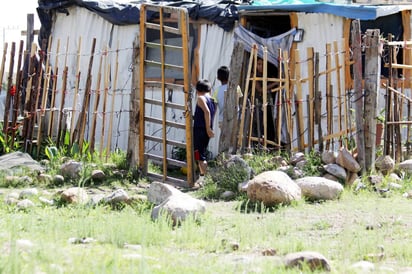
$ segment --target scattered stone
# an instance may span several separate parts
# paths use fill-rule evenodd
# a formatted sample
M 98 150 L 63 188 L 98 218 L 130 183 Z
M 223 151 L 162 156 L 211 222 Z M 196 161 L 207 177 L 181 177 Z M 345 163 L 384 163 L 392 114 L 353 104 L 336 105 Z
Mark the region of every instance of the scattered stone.
M 33 179 L 29 176 L 23 176 L 18 178 L 18 183 L 20 184 L 24 184 L 28 185 L 33 184 Z
M 94 207 L 98 205 L 103 201 L 104 201 L 105 195 L 103 194 L 95 194 L 94 196 L 93 194 L 87 204 L 89 206 Z
M 52 200 L 50 200 L 44 197 L 39 197 L 39 201 L 43 204 L 46 205 L 50 205 L 50 206 L 54 204 L 54 201 Z
M 312 176 L 313 177 L 305 177 L 300 179 L 294 180 L 301 189 L 302 195 L 308 199 L 313 201 L 320 200 L 334 200 L 339 198 L 344 189 L 342 185 L 335 181 L 320 177 L 316 177 Z
M 303 159 L 305 160 L 300 161 L 295 164 L 295 167 L 299 169 L 300 170 L 302 170 L 305 166 L 307 164 L 307 160 Z
M 91 174 L 91 178 L 96 181 L 102 181 L 104 180 L 106 176 L 104 172 L 101 170 L 93 170 Z
M 140 245 L 135 244 L 131 244 L 125 243 L 124 246 L 125 249 L 138 250 L 138 251 L 142 250 L 142 246 Z
M 321 156 L 321 159 L 324 164 L 332 164 L 336 163 L 336 153 L 332 151 L 324 151 Z
M 313 251 L 303 251 L 301 252 L 290 253 L 285 256 L 285 265 L 288 267 L 297 267 L 301 269 L 302 269 L 303 265 L 307 265 L 311 271 L 320 270 L 327 271 L 331 271 L 331 268 L 329 263 L 327 259 L 321 254 L 317 252 Z
M 291 165 L 297 165 L 295 164 L 301 161 L 305 160 L 305 154 L 301 152 L 298 152 L 291 156 L 290 161 L 289 161 Z
M 220 196 L 220 199 L 226 200 L 230 200 L 234 198 L 235 198 L 236 194 L 232 191 L 226 190 L 228 191 L 224 191 Z
M 82 169 L 82 164 L 79 162 L 73 160 L 69 160 L 69 161 L 62 164 L 60 170 L 63 177 L 71 178 L 73 179 L 78 178 L 80 177 L 80 173 Z
M 345 180 L 347 176 L 346 170 L 344 168 L 337 164 L 328 164 L 323 166 L 323 167 L 325 170 L 325 171 L 340 179 Z
M 87 237 L 79 238 L 71 237 L 73 238 L 69 238 L 68 243 L 73 244 L 88 244 L 96 242 L 96 240 L 92 238 Z
M 354 183 L 359 177 L 357 173 L 353 172 L 348 172 L 348 175 L 346 180 L 345 183 L 347 186 L 351 187 Z
M 38 172 L 44 171 L 44 169 L 37 161 L 33 160 L 31 156 L 27 153 L 17 152 L 13 152 L 0 156 L 0 170 L 11 170 L 17 168 L 23 167 L 33 171 L 40 171 Z
M 238 166 L 247 172 L 247 176 L 246 180 L 250 180 L 254 175 L 254 171 L 252 169 L 247 163 L 247 162 L 238 155 L 231 155 L 228 160 L 227 159 L 224 163 L 224 167 L 227 168 L 229 168 L 233 166 Z
M 341 147 L 341 148 L 338 153 L 338 155 L 336 159 L 336 163 L 341 166 L 345 169 L 351 172 L 357 173 L 358 172 L 361 170 L 361 166 L 359 164 L 349 151 L 344 147 Z
M 35 205 L 32 201 L 28 199 L 23 199 L 25 200 L 18 201 L 16 205 L 18 207 L 16 208 L 23 209 L 27 209 L 35 206 Z
M 402 196 L 408 199 L 412 199 L 412 190 L 408 190 L 410 191 L 404 193 Z
M 155 181 L 150 184 L 147 195 L 149 202 L 154 203 L 152 204 L 158 205 L 162 203 L 164 201 L 170 196 L 177 193 L 180 193 L 180 191 L 170 185 Z
M 232 242 L 231 244 L 230 242 L 230 247 L 232 251 L 236 251 L 239 250 L 239 246 L 240 246 L 238 242 Z
M 278 253 L 277 252 L 275 249 L 271 248 L 267 249 L 266 249 L 262 251 L 262 255 L 265 256 L 274 256 Z
M 388 185 L 388 188 L 391 189 L 401 189 L 402 187 L 402 185 L 392 182 L 391 181 Z
M 325 173 L 323 176 L 323 178 L 337 182 L 339 182 L 339 179 L 333 175 L 329 173 Z
M 290 204 L 294 200 L 301 200 L 301 190 L 299 186 L 285 173 L 280 171 L 266 171 L 256 176 L 251 180 L 249 181 L 249 185 L 247 189 L 247 194 L 249 199 L 253 202 L 259 201 L 268 206 L 272 206 L 280 204 Z
M 23 199 L 28 197 L 37 196 L 38 194 L 38 190 L 35 188 L 28 188 L 30 189 L 25 189 L 21 191 L 19 195 L 19 199 Z
M 282 156 L 278 155 L 273 157 L 269 160 L 275 164 L 275 166 L 280 167 L 284 166 L 288 166 L 288 164 L 286 160 L 282 157 Z
M 129 197 L 126 191 L 122 189 L 118 189 L 116 190 L 104 198 L 104 201 L 109 204 L 113 204 L 125 202 L 126 203 L 129 199 Z
M 351 265 L 351 269 L 360 271 L 360 273 L 370 273 L 374 272 L 375 268 L 375 266 L 372 262 L 366 261 L 360 261 Z
M 51 175 L 42 173 L 40 174 L 39 174 L 37 178 L 39 182 L 41 182 L 48 183 L 53 181 L 53 177 Z
M 61 194 L 61 198 L 64 202 L 72 204 L 85 204 L 88 200 L 88 195 L 84 189 L 79 187 L 73 187 L 63 191 Z
M 383 156 L 384 155 L 380 156 L 375 160 L 375 168 L 385 175 L 391 173 L 395 166 L 395 162 L 389 155 Z M 401 170 L 402 169 L 401 167 L 402 163 L 400 165 Z M 411 168 L 412 166 L 412 161 L 411 163 Z M 405 165 L 408 166 L 408 164 Z
M 58 174 L 59 175 L 55 175 L 53 178 L 53 183 L 57 185 L 62 185 L 64 182 L 64 178 L 63 176 Z

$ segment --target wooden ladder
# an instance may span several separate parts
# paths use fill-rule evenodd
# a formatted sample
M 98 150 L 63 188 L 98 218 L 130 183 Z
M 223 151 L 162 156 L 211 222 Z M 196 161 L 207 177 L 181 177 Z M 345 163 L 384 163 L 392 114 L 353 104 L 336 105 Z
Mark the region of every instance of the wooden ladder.
M 139 165 L 145 175 L 150 179 L 185 187 L 190 187 L 194 185 L 195 170 L 192 137 L 192 113 L 191 106 L 192 102 L 190 84 L 189 47 L 189 27 L 187 10 L 182 8 L 143 4 L 140 11 L 140 86 L 139 145 Z M 173 158 L 173 150 L 177 148 L 186 153 L 185 160 Z M 150 162 L 157 164 L 161 167 L 162 174 L 148 171 Z M 172 172 L 171 167 L 184 167 L 187 171 L 186 176 L 179 176 L 180 172 Z M 170 113 L 181 113 L 184 117 L 179 121 L 173 120 Z M 150 77 L 147 72 L 152 68 L 160 71 L 157 77 Z M 178 45 L 169 43 L 170 37 L 179 41 Z M 150 50 L 161 52 L 155 56 L 148 54 Z M 175 64 L 165 57 L 172 55 L 178 58 L 168 58 L 175 60 Z M 153 14 L 158 15 L 155 20 L 150 19 Z M 174 78 L 168 77 L 172 70 Z M 185 139 L 177 140 L 178 136 Z M 158 149 L 153 152 L 154 146 Z

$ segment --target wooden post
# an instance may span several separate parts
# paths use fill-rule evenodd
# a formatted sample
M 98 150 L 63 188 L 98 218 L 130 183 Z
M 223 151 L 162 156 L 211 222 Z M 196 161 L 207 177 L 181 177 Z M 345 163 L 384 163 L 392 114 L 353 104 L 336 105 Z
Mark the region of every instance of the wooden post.
M 139 152 L 137 151 L 139 147 L 138 140 L 139 142 L 139 93 L 138 89 L 140 85 L 139 72 L 139 40 L 135 39 L 133 46 L 133 61 L 132 86 L 129 105 L 130 105 L 129 124 L 128 146 L 127 151 L 127 161 L 129 168 L 134 168 L 138 166 L 139 160 Z
M 59 71 L 58 64 L 58 60 L 60 45 L 60 39 L 57 40 L 56 53 L 54 67 L 53 71 L 51 76 L 53 80 L 52 93 L 51 101 L 50 104 L 48 124 L 48 128 L 47 133 L 48 131 L 48 135 L 51 139 L 53 136 L 53 126 L 54 122 L 55 102 L 57 83 L 57 77 L 59 74 L 58 69 Z M 48 52 L 52 49 L 48 48 Z
M 315 111 L 314 115 L 315 117 L 314 121 L 318 126 L 318 141 L 319 151 L 323 153 L 323 135 L 322 131 L 321 114 L 321 92 L 319 89 L 319 52 L 315 52 L 315 62 L 314 66 L 315 70 L 314 79 L 314 84 L 315 98 L 314 105 Z
M 329 44 L 326 44 L 326 99 L 327 121 L 327 134 L 328 136 L 332 134 L 333 132 L 333 113 L 332 98 L 333 94 L 331 90 L 331 59 L 331 44 L 327 43 Z M 326 150 L 330 150 L 330 147 L 331 139 L 328 138 L 326 141 Z
M 29 52 L 31 48 L 31 46 L 34 40 L 34 14 L 27 14 L 27 18 L 26 43 L 26 51 Z
M 297 130 L 298 150 L 303 153 L 305 145 L 304 138 L 304 126 L 303 107 L 303 100 L 302 89 L 300 55 L 299 50 L 295 50 L 295 71 L 296 89 L 295 100 L 296 112 L 296 116 L 297 122 L 296 120 Z
M 6 58 L 7 53 L 8 43 L 4 43 L 3 49 L 3 53 L 1 65 L 0 70 L 0 86 L 1 86 L 2 86 L 4 73 Z M 0 93 L 1 95 L 1 92 L 2 88 L 0 87 Z
M 9 70 L 8 75 L 7 86 L 6 93 L 7 91 L 6 98 L 5 110 L 4 114 L 3 131 L 5 138 L 6 143 L 8 143 L 8 138 L 9 122 L 9 118 L 11 99 L 11 91 L 10 93 L 13 83 L 14 62 L 15 52 L 15 42 L 12 42 L 12 45 L 10 55 Z
M 374 30 L 367 30 L 365 43 L 366 47 L 365 64 L 365 170 L 374 170 L 374 166 L 376 153 L 376 118 L 378 114 L 377 108 L 378 100 L 378 94 L 380 86 L 380 79 L 381 57 L 379 53 L 380 33 L 379 28 Z
M 339 51 L 338 42 L 334 41 L 333 45 L 334 49 L 335 62 L 336 70 L 337 91 L 338 105 L 338 131 L 342 133 L 343 128 L 342 123 L 342 100 L 341 95 L 342 97 L 341 82 L 341 68 L 339 56 Z M 340 138 L 339 141 L 340 146 L 342 146 L 342 138 Z
M 100 90 L 101 82 L 103 58 L 106 54 L 104 52 L 100 57 L 98 71 L 95 91 L 95 95 L 93 107 L 92 118 L 91 132 L 90 141 L 90 152 L 93 156 L 95 149 L 95 136 L 97 120 L 98 106 L 99 106 L 101 89 Z
M 360 25 L 360 21 L 355 19 L 352 23 L 352 46 L 354 65 L 353 63 L 354 85 L 354 97 L 356 121 L 356 125 L 357 131 L 356 138 L 358 157 L 358 162 L 362 168 L 362 172 L 366 171 L 365 170 L 365 152 L 364 129 L 364 122 L 363 117 L 364 113 L 363 104 L 362 75 L 362 45 Z
M 246 80 L 244 93 L 242 107 L 242 108 L 239 131 L 238 144 L 239 148 L 242 148 L 243 143 L 243 139 L 245 128 L 245 116 L 248 98 L 249 96 L 249 85 L 252 67 L 254 54 L 253 53 L 256 47 L 256 45 L 254 45 L 251 51 L 249 61 L 248 68 L 246 74 Z
M 112 132 L 113 130 L 113 122 L 115 109 L 116 93 L 117 86 L 118 70 L 118 62 L 119 46 L 119 42 L 118 40 L 116 52 L 115 69 L 115 73 L 112 86 L 112 97 L 110 115 L 109 124 L 108 135 L 106 155 L 106 161 L 107 161 L 111 151 Z
M 309 149 L 313 149 L 314 141 L 314 98 L 315 94 L 314 89 L 314 49 L 315 48 L 311 47 L 307 49 L 308 71 L 308 83 L 309 93 L 307 98 L 308 100 L 308 145 Z
M 21 89 L 22 75 L 21 66 L 23 58 L 24 48 L 23 50 L 24 45 L 24 41 L 22 40 L 20 41 L 18 57 L 17 69 L 16 84 L 15 82 L 16 88 L 16 92 L 14 98 L 13 106 L 12 121 L 12 130 L 11 147 L 14 147 L 14 143 L 17 129 L 17 120 L 19 113 L 20 107 Z
M 235 43 L 232 54 L 230 66 L 230 73 L 229 75 L 227 92 L 225 94 L 225 110 L 223 116 L 222 128 L 221 132 L 219 146 L 219 153 L 223 152 L 236 153 L 237 146 L 236 143 L 236 137 L 239 129 L 238 116 L 238 110 L 239 100 L 237 92 L 237 88 L 239 84 L 240 80 L 240 76 L 241 70 L 239 69 L 243 63 L 244 49 L 243 44 L 236 42 Z
M 73 99 L 73 103 L 71 116 L 70 133 L 70 144 L 72 145 L 74 141 L 75 137 L 75 122 L 76 110 L 77 98 L 79 89 L 80 79 L 80 61 L 81 51 L 82 37 L 79 37 L 79 41 L 77 53 L 77 60 L 76 67 L 77 65 L 76 72 L 76 77 L 75 90 Z
M 283 65 L 284 69 L 284 74 L 285 74 L 284 78 L 285 82 L 284 86 L 285 90 L 285 100 L 286 102 L 285 107 L 286 111 L 287 133 L 287 145 L 286 150 L 290 152 L 292 147 L 293 131 L 293 125 L 291 103 L 293 88 L 292 90 L 290 81 L 291 77 L 289 67 L 289 56 L 288 51 L 283 51 L 282 58 Z

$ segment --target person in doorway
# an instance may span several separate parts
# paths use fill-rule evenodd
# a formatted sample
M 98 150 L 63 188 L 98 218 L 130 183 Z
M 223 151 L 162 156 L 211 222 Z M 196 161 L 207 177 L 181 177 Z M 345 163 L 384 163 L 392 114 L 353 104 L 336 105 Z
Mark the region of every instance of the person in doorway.
M 207 149 L 209 142 L 210 138 L 214 137 L 213 127 L 213 123 L 214 117 L 216 111 L 215 100 L 210 96 L 211 87 L 211 83 L 207 80 L 203 79 L 198 81 L 196 85 L 197 98 L 197 102 L 194 115 L 193 135 L 194 141 L 194 149 L 195 159 L 198 163 L 200 173 L 200 177 L 198 181 L 199 185 L 203 183 L 203 179 L 207 169 Z
M 217 73 L 217 78 L 221 83 L 214 95 L 214 97 L 217 101 L 219 110 L 219 117 L 218 115 L 219 127 L 221 128 L 223 123 L 225 104 L 225 100 L 226 92 L 228 88 L 229 70 L 230 69 L 226 66 L 222 66 L 218 68 Z M 237 104 L 239 104 L 239 100 L 243 95 L 241 90 L 239 86 L 237 88 L 237 95 L 236 100 Z M 238 109 L 239 111 L 239 106 Z

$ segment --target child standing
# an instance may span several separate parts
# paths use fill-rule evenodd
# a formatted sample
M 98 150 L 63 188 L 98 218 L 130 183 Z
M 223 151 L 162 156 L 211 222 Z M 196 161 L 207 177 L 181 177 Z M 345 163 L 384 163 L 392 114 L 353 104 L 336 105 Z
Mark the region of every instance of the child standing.
M 210 96 L 211 86 L 208 80 L 199 80 L 196 85 L 197 97 L 197 102 L 195 110 L 194 119 L 193 131 L 194 145 L 195 159 L 198 163 L 200 174 L 200 183 L 204 176 L 207 168 L 207 149 L 209 142 L 210 138 L 214 137 L 213 127 L 213 123 L 214 117 L 216 110 L 214 99 Z

